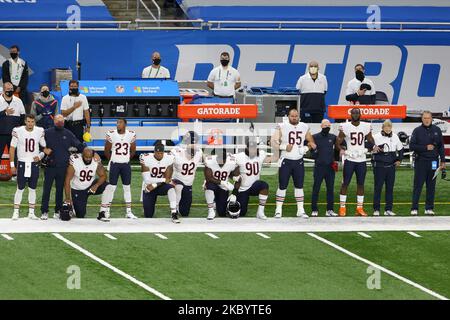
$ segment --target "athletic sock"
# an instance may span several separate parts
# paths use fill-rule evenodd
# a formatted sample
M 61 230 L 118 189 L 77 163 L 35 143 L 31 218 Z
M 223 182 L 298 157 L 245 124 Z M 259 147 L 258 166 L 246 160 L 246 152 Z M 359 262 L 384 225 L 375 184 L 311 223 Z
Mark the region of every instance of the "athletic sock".
M 364 200 L 364 196 L 357 195 L 357 206 L 358 208 L 362 208 L 363 206 Z
M 346 203 L 347 195 L 344 195 L 340 194 L 340 207 L 342 208 L 346 206 Z
M 265 195 L 259 194 L 259 201 L 258 212 L 260 212 L 264 214 L 264 210 L 266 202 L 268 198 L 268 195 Z
M 24 190 L 16 189 L 16 190 L 14 198 L 14 213 L 19 213 L 19 210 L 22 199 L 23 194 Z
M 29 214 L 34 214 L 35 212 L 36 194 L 36 190 L 34 189 L 28 188 L 28 192 L 29 210 Z
M 169 202 L 169 206 L 170 206 L 171 213 L 176 213 L 177 205 L 177 196 L 174 188 L 172 188 L 168 190 L 167 194 Z
M 295 188 L 294 191 L 295 197 L 297 204 L 297 211 L 300 212 L 304 212 L 304 192 L 303 188 Z
M 278 189 L 276 193 L 276 212 L 282 212 L 282 208 L 286 195 L 286 189 L 283 190 L 279 189 Z
M 131 206 L 132 202 L 131 189 L 130 185 L 123 185 L 124 199 L 126 207 L 126 212 L 127 214 L 132 213 Z

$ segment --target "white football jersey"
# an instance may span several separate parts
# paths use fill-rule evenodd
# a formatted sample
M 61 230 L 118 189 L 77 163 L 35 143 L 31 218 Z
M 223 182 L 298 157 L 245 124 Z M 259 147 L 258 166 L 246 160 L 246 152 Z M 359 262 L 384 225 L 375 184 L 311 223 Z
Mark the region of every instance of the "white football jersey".
M 293 147 L 292 150 L 288 152 L 284 149 L 281 154 L 281 158 L 292 160 L 299 160 L 304 156 L 299 152 L 299 148 L 303 147 L 306 135 L 309 130 L 309 126 L 303 122 L 299 122 L 297 125 L 293 125 L 288 122 L 284 122 L 278 124 L 276 128 L 281 131 L 281 144 L 287 145 L 292 143 Z
M 11 145 L 17 149 L 17 155 L 18 161 L 25 162 L 33 162 L 34 157 L 39 156 L 39 145 L 46 148 L 46 142 L 44 136 L 44 129 L 40 127 L 34 127 L 32 131 L 28 131 L 25 126 L 13 128 L 12 134 Z
M 354 162 L 366 162 L 365 147 L 365 138 L 372 130 L 371 124 L 366 122 L 360 122 L 358 126 L 354 126 L 351 122 L 347 122 L 341 124 L 339 128 L 345 135 L 345 139 L 347 147 L 346 158 L 347 159 Z
M 75 171 L 74 175 L 71 181 L 71 188 L 75 190 L 85 190 L 91 186 L 96 177 L 97 167 L 98 169 L 99 162 L 93 158 L 91 163 L 88 165 L 85 164 L 82 157 L 82 154 L 72 154 L 70 157 L 70 165 L 72 165 Z
M 264 150 L 259 150 L 259 156 L 255 157 L 251 159 L 244 153 L 246 152 L 241 152 L 235 155 L 236 161 L 237 166 L 239 166 L 241 180 L 241 184 L 239 190 L 239 192 L 245 191 L 249 189 L 255 181 L 259 180 L 262 166 L 267 154 Z
M 227 155 L 226 161 L 222 167 L 218 164 L 216 155 L 212 155 L 205 158 L 205 166 L 210 169 L 211 169 L 213 177 L 218 180 L 223 181 L 228 181 L 230 175 L 235 169 L 237 167 L 236 158 L 234 155 Z M 224 186 L 219 185 L 222 189 L 227 191 L 229 190 L 223 187 Z
M 194 157 L 188 157 L 187 153 L 186 148 L 182 147 L 176 147 L 171 150 L 171 153 L 174 157 L 174 170 L 173 179 L 181 181 L 184 185 L 188 186 L 192 186 L 195 178 L 195 174 L 197 169 L 203 158 L 203 153 L 201 149 L 197 149 L 195 153 Z
M 153 153 L 149 153 L 145 154 L 140 154 L 140 163 L 149 168 L 150 176 L 150 183 L 157 183 L 159 179 L 163 178 L 166 171 L 169 166 L 173 165 L 174 159 L 172 155 L 168 154 L 164 154 L 163 158 L 159 161 L 155 158 Z M 145 188 L 145 182 L 143 182 L 142 190 L 146 189 Z
M 111 153 L 111 157 L 110 161 L 116 163 L 130 163 L 130 156 L 131 144 L 136 141 L 136 132 L 129 130 L 125 130 L 125 134 L 119 134 L 117 130 L 111 130 L 106 133 L 106 140 L 112 144 Z

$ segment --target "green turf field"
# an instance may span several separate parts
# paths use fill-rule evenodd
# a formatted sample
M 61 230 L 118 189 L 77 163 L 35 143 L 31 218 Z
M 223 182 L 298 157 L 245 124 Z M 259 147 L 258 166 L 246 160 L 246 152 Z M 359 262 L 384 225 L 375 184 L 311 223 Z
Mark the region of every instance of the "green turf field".
M 401 215 L 409 215 L 410 211 L 413 180 L 413 172 L 411 168 L 401 168 L 397 171 L 394 199 L 394 212 Z M 190 215 L 194 217 L 201 217 L 206 216 L 207 210 L 202 186 L 203 182 L 203 173 L 201 167 L 197 172 L 197 174 L 193 189 L 193 204 Z M 13 199 L 16 187 L 15 182 L 0 183 L 0 219 L 12 216 Z M 435 201 L 436 201 L 435 212 L 439 215 L 450 215 L 450 197 L 448 193 L 449 182 L 438 179 L 437 183 Z M 275 203 L 275 193 L 277 188 L 278 180 L 275 168 L 265 168 L 261 178 L 269 183 L 270 193 L 267 204 L 266 215 L 273 216 Z M 132 193 L 134 207 L 133 211 L 138 216 L 143 217 L 142 205 L 139 201 L 142 180 L 139 169 L 133 170 Z M 371 203 L 373 199 L 373 171 L 369 167 L 366 179 L 365 188 L 365 207 L 368 214 L 372 214 L 373 210 Z M 124 213 L 122 188 L 119 182 L 111 212 L 112 217 L 122 217 Z M 304 189 L 305 193 L 305 209 L 310 213 L 310 202 L 313 178 L 312 173 L 312 168 L 306 168 Z M 295 216 L 296 206 L 293 194 L 293 185 L 291 181 L 287 194 L 283 216 Z M 348 206 L 347 213 L 352 216 L 356 206 L 356 183 L 354 177 L 348 192 Z M 100 196 L 90 198 L 89 203 L 94 206 L 89 208 L 87 217 L 95 217 L 98 212 L 100 201 Z M 165 196 L 158 204 L 155 217 L 168 216 L 168 205 Z M 338 211 L 339 192 L 342 175 L 342 169 L 336 174 L 335 193 L 335 211 Z M 325 183 L 323 183 L 319 200 L 320 204 L 319 209 L 322 216 L 326 207 Z M 42 183 L 42 177 L 37 192 L 37 213 L 40 213 L 39 204 L 42 193 Z M 253 216 L 256 212 L 256 207 L 250 209 L 248 215 Z M 22 204 L 27 203 L 27 193 L 25 191 Z M 251 202 L 253 206 L 257 206 L 257 198 L 253 198 Z M 420 206 L 419 214 L 423 214 L 424 207 Z M 425 198 L 425 187 L 422 193 L 422 202 Z M 28 212 L 24 207 L 22 211 L 22 216 Z M 51 204 L 54 200 L 53 193 L 50 199 Z M 54 207 L 50 205 L 50 215 Z
M 217 239 L 213 239 L 202 233 L 166 234 L 166 241 L 151 234 L 113 234 L 117 240 L 112 240 L 101 234 L 61 234 L 67 239 L 170 299 L 386 299 L 437 299 L 437 297 L 383 272 L 379 276 L 377 287 L 369 286 L 371 273 L 367 264 L 357 260 L 321 242 L 305 233 L 266 233 L 270 238 L 263 238 L 253 233 L 216 233 Z M 0 299 L 161 299 L 156 295 L 151 293 L 79 252 L 51 234 L 14 234 L 14 241 L 0 240 L 0 280 Z M 415 238 L 404 232 L 371 232 L 372 238 L 363 238 L 355 233 L 316 233 L 321 237 L 330 240 L 346 249 L 382 266 L 443 297 L 450 297 L 450 250 L 449 232 L 421 232 L 421 238 Z M 80 289 L 67 289 L 69 275 L 66 270 L 71 266 L 78 266 L 80 271 Z

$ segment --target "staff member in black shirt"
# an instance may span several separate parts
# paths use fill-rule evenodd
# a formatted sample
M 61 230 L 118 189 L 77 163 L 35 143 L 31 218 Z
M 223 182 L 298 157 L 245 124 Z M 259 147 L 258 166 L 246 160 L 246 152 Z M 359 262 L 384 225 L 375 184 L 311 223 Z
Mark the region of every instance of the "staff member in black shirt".
M 328 89 L 327 78 L 323 74 L 319 73 L 319 65 L 317 61 L 311 61 L 308 66 L 308 72 L 299 78 L 296 87 L 299 91 L 301 96 L 300 107 L 300 113 L 301 121 L 307 123 L 320 123 L 322 120 L 326 110 L 325 99 L 325 95 Z
M 315 160 L 314 173 L 314 180 L 311 205 L 312 207 L 312 211 L 311 216 L 318 216 L 318 208 L 317 204 L 321 185 L 323 180 L 325 179 L 327 192 L 327 207 L 326 216 L 333 217 L 338 216 L 334 211 L 334 192 L 335 170 L 337 170 L 337 163 L 334 161 L 337 154 L 335 151 L 336 135 L 329 133 L 331 126 L 329 120 L 324 119 L 321 124 L 322 131 L 313 135 L 314 140 L 317 146 L 312 155 Z
M 414 169 L 414 185 L 412 202 L 411 215 L 417 215 L 420 196 L 424 182 L 426 185 L 426 194 L 425 215 L 434 215 L 434 204 L 436 179 L 432 179 L 438 167 L 445 169 L 445 155 L 443 138 L 442 133 L 440 128 L 432 124 L 432 114 L 428 111 L 424 111 L 422 115 L 422 125 L 414 129 L 410 141 L 410 150 L 414 152 L 415 156 Z M 441 162 L 439 166 L 439 158 Z
M 392 123 L 389 119 L 383 123 L 381 132 L 376 134 L 373 136 L 375 144 L 380 148 L 380 152 L 373 153 L 372 158 L 374 181 L 374 200 L 373 202 L 374 216 L 380 216 L 380 210 L 381 194 L 384 183 L 386 185 L 385 194 L 385 199 L 386 197 L 384 216 L 395 216 L 393 209 L 393 198 L 395 178 L 396 169 L 401 163 L 403 156 L 403 145 L 397 135 L 392 133 Z

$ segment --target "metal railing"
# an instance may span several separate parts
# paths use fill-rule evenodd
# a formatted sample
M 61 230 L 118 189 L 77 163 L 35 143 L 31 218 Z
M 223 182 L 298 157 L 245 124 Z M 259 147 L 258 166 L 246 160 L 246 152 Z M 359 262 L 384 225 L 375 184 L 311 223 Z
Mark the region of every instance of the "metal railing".
M 50 20 L 42 21 L 4 21 L 0 20 L 0 31 L 27 30 L 124 30 L 128 29 L 132 21 L 48 21 Z M 100 25 L 93 27 L 84 27 L 81 25 Z M 36 25 L 44 25 L 49 27 L 32 27 Z M 3 29 L 2 25 L 7 25 L 9 26 Z M 112 26 L 116 25 L 116 27 Z
M 155 20 L 135 19 L 136 29 L 143 30 L 152 30 L 156 29 L 165 30 L 201 30 L 204 28 L 205 24 L 202 19 L 190 20 L 182 20 L 171 19 L 159 20 Z M 171 26 L 167 26 L 164 24 L 171 24 Z M 181 26 L 177 26 L 178 24 L 182 24 Z M 154 26 L 151 24 L 158 24 Z
M 140 6 L 142 5 L 148 15 L 149 14 L 153 19 L 153 21 L 157 23 L 158 27 L 160 26 L 161 16 L 161 9 L 157 2 L 155 0 L 151 0 L 152 4 L 153 4 L 157 11 L 157 15 L 154 14 L 145 3 L 143 0 L 137 0 L 136 7 L 136 16 L 138 20 L 140 17 Z

